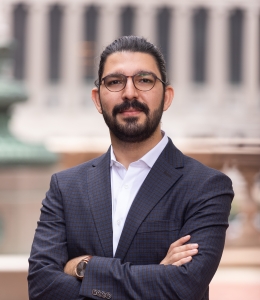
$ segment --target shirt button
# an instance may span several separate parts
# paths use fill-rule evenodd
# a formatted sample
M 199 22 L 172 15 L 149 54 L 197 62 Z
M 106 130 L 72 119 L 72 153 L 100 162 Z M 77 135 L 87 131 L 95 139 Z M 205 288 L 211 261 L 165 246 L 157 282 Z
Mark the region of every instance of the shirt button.
M 117 225 L 120 226 L 121 222 L 120 220 L 117 220 Z
M 128 189 L 128 185 L 127 184 L 123 186 L 125 187 L 123 188 Z

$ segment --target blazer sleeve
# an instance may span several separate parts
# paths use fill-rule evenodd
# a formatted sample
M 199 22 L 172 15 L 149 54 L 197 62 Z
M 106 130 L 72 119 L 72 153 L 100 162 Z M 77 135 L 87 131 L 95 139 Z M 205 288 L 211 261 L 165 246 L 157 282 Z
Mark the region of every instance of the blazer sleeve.
M 104 291 L 112 295 L 111 299 L 119 300 L 126 299 L 158 300 L 159 299 L 182 300 L 199 300 L 208 298 L 204 298 L 210 282 L 216 271 L 220 261 L 224 246 L 226 229 L 228 226 L 228 218 L 231 206 L 231 202 L 234 196 L 231 181 L 228 177 L 220 173 L 217 173 L 206 180 L 200 187 L 197 194 L 194 199 L 190 199 L 188 207 L 185 214 L 185 219 L 182 228 L 180 232 L 180 236 L 191 235 L 191 242 L 195 242 L 199 244 L 199 253 L 193 257 L 192 261 L 179 267 L 174 266 L 154 265 L 134 265 L 128 262 L 123 264 L 121 259 L 97 257 L 93 257 L 86 269 L 86 273 L 81 286 L 80 295 L 100 299 L 100 297 L 95 295 L 96 291 Z
M 29 273 L 28 277 L 29 291 L 29 300 L 56 300 L 60 299 L 65 300 L 78 300 L 89 299 L 84 296 L 80 296 L 79 293 L 81 286 L 81 282 L 74 277 L 68 275 L 63 272 L 64 267 L 68 260 L 66 233 L 66 227 L 63 210 L 62 199 L 57 183 L 56 175 L 53 175 L 51 180 L 50 189 L 47 193 L 42 205 L 40 220 L 39 220 L 35 235 L 29 260 Z

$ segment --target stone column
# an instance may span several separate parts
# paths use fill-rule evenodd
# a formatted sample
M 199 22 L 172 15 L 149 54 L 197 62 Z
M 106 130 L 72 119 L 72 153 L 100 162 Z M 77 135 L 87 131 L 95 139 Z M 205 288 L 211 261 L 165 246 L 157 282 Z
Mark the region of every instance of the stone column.
M 225 98 L 228 81 L 228 20 L 229 12 L 228 8 L 222 7 L 215 7 L 210 10 L 209 19 L 208 47 L 207 68 L 207 72 L 209 80 L 209 84 L 212 90 L 213 103 L 216 105 L 220 105 L 225 102 Z
M 260 98 L 259 75 L 259 61 L 260 57 L 259 46 L 259 17 L 260 7 L 249 6 L 246 10 L 245 17 L 244 38 L 243 47 L 243 70 L 245 89 L 245 94 L 244 98 L 246 102 L 247 107 L 253 109 L 260 105 Z
M 155 44 L 157 43 L 157 39 L 156 34 L 157 34 L 157 30 L 156 25 L 157 27 L 156 12 L 157 12 L 156 7 L 151 5 L 148 2 L 143 4 L 143 3 L 139 6 L 137 8 L 135 16 L 134 29 L 134 35 L 140 36 L 145 38 L 150 42 L 154 43 Z
M 176 11 L 175 7 L 171 7 L 170 16 L 170 20 L 169 39 L 169 59 L 168 74 L 168 78 L 171 84 L 172 84 L 175 82 L 176 68 L 175 62 L 176 54 L 175 49 L 176 51 L 176 36 L 175 38 L 176 31 L 176 27 L 175 29 L 176 24 L 175 20 L 176 16 Z
M 30 97 L 29 101 L 31 102 L 33 106 L 40 108 L 45 105 L 46 99 L 46 84 L 48 60 L 48 19 L 47 17 L 48 7 L 45 3 L 36 1 L 38 2 L 31 2 L 28 13 L 27 36 L 27 49 L 26 53 L 27 55 L 26 59 L 27 65 L 27 84 Z
M 98 66 L 100 54 L 101 54 L 107 45 L 108 45 L 120 36 L 120 15 L 121 9 L 119 6 L 115 6 L 110 3 L 105 3 L 100 7 L 98 16 L 97 35 L 96 57 L 97 57 L 94 63 L 95 70 L 95 74 L 99 73 L 98 72 Z M 87 92 L 89 93 L 90 89 L 92 86 L 88 88 Z
M 191 49 L 192 41 L 192 22 L 191 24 L 192 8 L 183 6 L 174 8 L 174 15 L 173 22 L 171 22 L 172 29 L 171 32 L 172 36 L 171 43 L 171 67 L 174 72 L 172 71 L 169 78 L 174 78 L 173 83 L 174 87 L 176 87 L 176 96 L 178 99 L 187 100 L 187 91 L 191 84 L 192 68 L 192 47 Z
M 11 42 L 13 38 L 12 34 L 13 30 L 13 19 L 12 21 L 13 15 L 12 16 L 13 5 L 8 4 L 5 1 L 4 3 L 0 3 L 0 40 L 1 44 L 8 43 L 10 43 Z
M 109 3 L 104 3 L 100 8 L 100 10 L 98 22 L 98 31 L 97 35 L 98 39 L 97 47 L 98 53 L 100 53 L 104 50 L 107 45 L 111 43 L 115 39 L 120 36 L 120 14 L 121 10 L 119 6 L 115 6 Z
M 64 25 L 62 29 L 62 57 L 61 62 L 62 71 L 61 69 L 62 79 L 60 92 L 61 92 L 62 105 L 65 110 L 70 110 L 76 108 L 80 105 L 82 76 L 83 75 L 82 64 L 82 55 L 83 33 L 84 28 L 83 21 L 84 7 L 76 2 L 69 2 L 64 9 Z

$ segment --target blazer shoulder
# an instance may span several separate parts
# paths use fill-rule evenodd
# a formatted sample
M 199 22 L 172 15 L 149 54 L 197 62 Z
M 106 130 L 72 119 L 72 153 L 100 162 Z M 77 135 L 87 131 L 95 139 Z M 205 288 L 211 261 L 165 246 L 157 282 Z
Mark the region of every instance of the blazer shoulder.
M 67 178 L 75 177 L 85 175 L 88 170 L 96 166 L 100 163 L 105 159 L 109 159 L 109 151 L 98 157 L 88 161 L 81 164 L 65 170 L 63 170 L 54 174 L 58 178 L 60 179 Z
M 216 169 L 210 167 L 191 157 L 184 154 L 183 155 L 184 161 L 184 165 L 189 171 L 190 173 L 191 171 L 198 172 L 204 172 L 208 175 L 223 174 L 222 172 Z
M 219 170 L 209 167 L 203 164 L 195 159 L 188 156 L 184 155 L 184 167 L 185 165 L 184 171 L 188 176 L 190 178 L 197 182 L 200 182 L 200 184 L 206 183 L 213 180 L 225 182 L 226 185 L 232 187 L 232 182 L 230 178 L 225 174 Z
M 164 151 L 167 162 L 172 165 L 176 168 L 178 169 L 182 169 L 184 173 L 193 174 L 193 173 L 197 173 L 198 175 L 205 174 L 206 177 L 216 175 L 220 175 L 220 174 L 224 175 L 221 171 L 211 168 L 207 166 L 195 159 L 186 155 L 179 149 L 175 146 L 170 138 L 169 137 L 169 142 L 167 146 Z

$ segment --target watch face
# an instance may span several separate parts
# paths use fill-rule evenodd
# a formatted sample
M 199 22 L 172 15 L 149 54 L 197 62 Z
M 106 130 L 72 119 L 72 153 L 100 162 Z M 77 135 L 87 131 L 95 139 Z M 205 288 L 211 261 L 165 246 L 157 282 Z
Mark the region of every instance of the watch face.
M 82 262 L 79 262 L 76 269 L 76 273 L 78 277 L 83 278 L 84 276 L 87 263 L 84 261 L 80 261 Z

